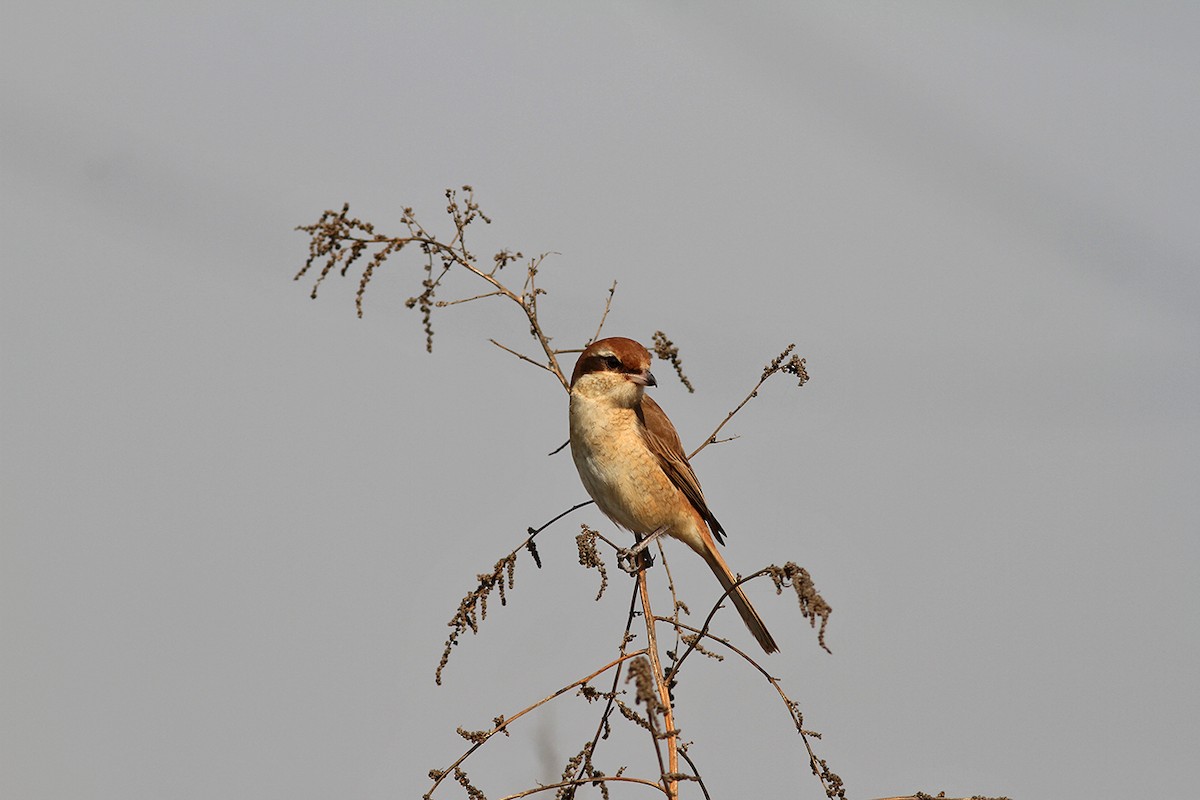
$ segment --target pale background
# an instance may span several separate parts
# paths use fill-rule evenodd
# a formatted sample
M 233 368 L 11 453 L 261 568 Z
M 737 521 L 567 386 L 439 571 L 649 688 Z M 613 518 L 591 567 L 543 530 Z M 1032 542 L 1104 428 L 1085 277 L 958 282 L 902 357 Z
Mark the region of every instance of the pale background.
M 290 278 L 305 256 L 299 225 L 342 203 L 391 230 L 405 204 L 442 232 L 442 188 L 471 182 L 496 224 L 474 231 L 476 250 L 556 251 L 543 270 L 547 325 L 564 347 L 591 335 L 610 281 L 621 281 L 607 331 L 642 338 L 661 327 L 681 346 L 696 396 L 664 377 L 657 393 L 688 442 L 697 442 L 749 388 L 764 363 L 793 340 L 814 376 L 799 392 L 782 376 L 730 426 L 742 439 L 705 452 L 696 465 L 740 571 L 791 559 L 809 568 L 834 610 L 826 656 L 787 598 L 751 592 L 784 650 L 768 662 L 825 737 L 817 746 L 857 799 L 918 790 L 1050 798 L 1191 796 L 1199 741 L 1200 224 L 1200 7 L 1192 4 L 725 3 L 307 4 L 16 3 L 0 29 L 3 542 L 0 551 L 0 796 L 7 798 L 415 798 L 465 748 L 454 727 L 482 728 L 610 658 L 624 616 L 628 580 L 593 604 L 596 577 L 575 565 L 573 534 L 599 513 L 580 511 L 542 537 L 543 571 L 522 559 L 511 600 L 457 650 L 440 690 L 431 679 L 457 599 L 533 526 L 584 497 L 567 455 L 545 456 L 565 439 L 565 398 L 552 380 L 485 343 L 489 335 L 525 347 L 515 309 L 480 305 L 442 313 L 434 356 L 425 355 L 418 316 L 402 307 L 420 277 L 412 260 L 388 264 L 354 319 L 354 281 L 331 279 L 318 303 Z M 747 670 L 703 666 L 679 688 L 680 724 L 715 797 L 820 797 L 777 701 Z M 554 777 L 591 734 L 595 712 L 566 697 L 467 764 L 491 797 Z M 715 598 L 715 583 L 681 553 L 672 563 L 696 612 Z M 601 767 L 649 771 L 637 736 L 599 752 Z M 750 638 L 731 616 L 723 627 L 743 644 Z

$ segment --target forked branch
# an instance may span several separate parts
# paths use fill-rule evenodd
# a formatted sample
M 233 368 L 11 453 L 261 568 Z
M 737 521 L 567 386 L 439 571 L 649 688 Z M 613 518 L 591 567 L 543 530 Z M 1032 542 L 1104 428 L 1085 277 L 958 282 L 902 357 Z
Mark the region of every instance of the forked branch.
M 520 306 L 529 324 L 530 335 L 538 342 L 546 359 L 545 363 L 522 357 L 554 374 L 564 389 L 570 389 L 548 337 L 542 328 L 537 311 L 538 296 L 545 293 L 535 282 L 545 254 L 528 260 L 522 288 L 515 291 L 499 279 L 499 272 L 510 263 L 523 258 L 521 253 L 502 250 L 493 256 L 491 269 L 484 269 L 466 245 L 466 228 L 478 219 L 490 224 L 490 219 L 479 210 L 471 186 L 462 186 L 465 197 L 461 198 L 455 190 L 446 190 L 447 210 L 454 224 L 454 232 L 449 242 L 444 242 L 420 225 L 412 208 L 405 208 L 400 221 L 407 229 L 407 235 L 385 235 L 377 232 L 373 224 L 349 215 L 349 204 L 344 204 L 340 212 L 326 210 L 316 223 L 297 227 L 310 235 L 309 257 L 294 278 L 298 280 L 320 263 L 320 270 L 310 294 L 315 299 L 322 281 L 337 268 L 344 277 L 352 265 L 369 252 L 373 253 L 361 272 L 356 300 L 357 314 L 362 317 L 365 291 L 375 274 L 390 257 L 410 246 L 422 252 L 425 273 L 420 292 L 406 301 L 406 307 L 421 310 L 427 351 L 432 352 L 433 336 L 432 316 L 434 308 L 444 308 L 494 297 L 502 297 Z M 438 290 L 449 273 L 456 267 L 469 273 L 490 286 L 490 291 L 448 301 L 434 299 Z

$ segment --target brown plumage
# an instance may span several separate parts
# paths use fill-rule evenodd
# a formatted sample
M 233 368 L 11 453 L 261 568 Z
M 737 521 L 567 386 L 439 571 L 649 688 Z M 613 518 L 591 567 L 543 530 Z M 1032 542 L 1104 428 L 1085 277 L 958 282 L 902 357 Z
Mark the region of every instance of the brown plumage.
M 688 545 L 705 560 L 729 596 L 750 631 L 768 654 L 779 648 L 740 587 L 732 588 L 737 580 L 717 549 L 717 542 L 723 542 L 724 530 L 707 506 L 698 480 L 672 423 L 658 404 L 644 393 L 644 387 L 657 385 L 649 369 L 651 356 L 642 345 L 630 339 L 615 337 L 596 341 L 582 352 L 571 379 L 570 429 L 572 454 L 583 484 L 600 509 L 617 524 L 635 533 L 639 538 L 660 530 Z

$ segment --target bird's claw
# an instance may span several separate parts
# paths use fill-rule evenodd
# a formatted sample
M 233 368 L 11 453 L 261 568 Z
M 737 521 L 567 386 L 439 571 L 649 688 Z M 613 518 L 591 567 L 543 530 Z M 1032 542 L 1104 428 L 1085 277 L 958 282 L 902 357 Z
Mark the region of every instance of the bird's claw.
M 667 527 L 663 526 L 645 537 L 640 539 L 633 547 L 619 551 L 618 556 L 618 564 L 621 569 L 632 575 L 643 569 L 652 565 L 653 559 L 651 555 L 645 552 L 648 546 L 667 531 Z

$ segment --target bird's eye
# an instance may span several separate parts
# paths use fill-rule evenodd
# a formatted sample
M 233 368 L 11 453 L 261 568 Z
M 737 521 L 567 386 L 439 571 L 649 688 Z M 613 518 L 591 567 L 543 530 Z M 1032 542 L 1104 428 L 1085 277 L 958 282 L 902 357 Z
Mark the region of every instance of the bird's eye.
M 615 355 L 607 355 L 603 357 L 604 364 L 610 369 L 616 370 L 620 368 L 621 364 L 620 360 Z

